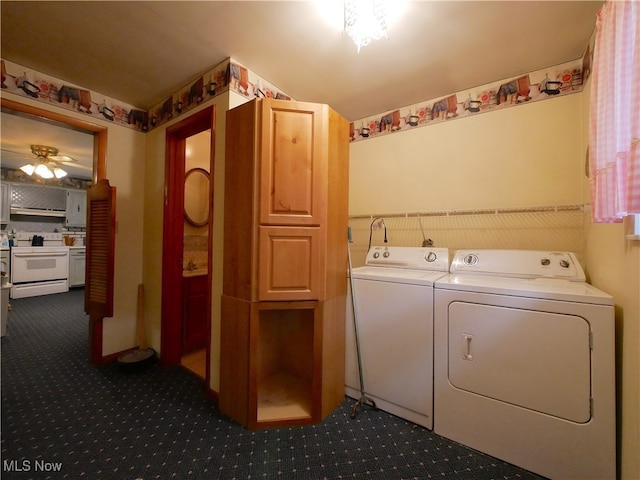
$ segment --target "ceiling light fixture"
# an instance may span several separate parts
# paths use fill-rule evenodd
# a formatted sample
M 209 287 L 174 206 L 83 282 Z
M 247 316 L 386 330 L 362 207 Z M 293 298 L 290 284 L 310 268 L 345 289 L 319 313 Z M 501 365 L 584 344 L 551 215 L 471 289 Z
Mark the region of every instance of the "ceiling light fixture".
M 373 41 L 386 36 L 387 23 L 386 0 L 344 0 L 344 30 L 352 39 L 356 45 L 359 53 L 361 47 L 366 46 Z
M 38 159 L 38 164 L 28 164 L 21 167 L 19 169 L 29 175 L 33 175 L 34 173 L 44 179 L 50 179 L 54 177 L 58 178 L 62 178 L 67 175 L 66 171 L 54 164 L 50 167 L 48 156 L 51 155 L 57 155 L 58 149 L 51 147 L 40 145 L 31 145 L 32 153 L 36 155 Z

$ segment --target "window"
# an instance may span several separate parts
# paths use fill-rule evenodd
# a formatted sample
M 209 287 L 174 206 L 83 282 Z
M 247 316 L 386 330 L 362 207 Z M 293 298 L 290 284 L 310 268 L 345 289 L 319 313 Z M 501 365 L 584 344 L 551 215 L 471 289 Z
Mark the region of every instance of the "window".
M 640 215 L 640 2 L 608 0 L 599 11 L 596 26 L 591 93 L 590 129 L 589 137 L 590 180 L 593 221 L 599 223 L 621 222 L 626 215 Z

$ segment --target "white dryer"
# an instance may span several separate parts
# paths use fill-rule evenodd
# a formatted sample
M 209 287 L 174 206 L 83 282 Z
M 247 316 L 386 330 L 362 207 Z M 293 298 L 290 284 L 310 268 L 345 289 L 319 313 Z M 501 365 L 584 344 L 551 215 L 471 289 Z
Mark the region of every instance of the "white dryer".
M 435 281 L 434 304 L 434 431 L 438 434 L 536 473 L 554 479 L 616 479 L 614 306 L 612 297 L 586 283 L 584 273 L 574 253 L 510 250 L 462 250 L 455 253 L 450 269 L 451 274 Z
M 436 279 L 448 274 L 449 262 L 448 248 L 412 247 L 372 247 L 367 255 L 365 266 L 354 268 L 352 273 L 357 309 L 356 314 L 364 383 L 366 394 L 382 410 L 428 428 L 433 429 L 433 286 Z M 361 399 L 357 353 L 354 333 L 352 304 L 350 296 L 347 301 L 345 391 L 349 397 Z

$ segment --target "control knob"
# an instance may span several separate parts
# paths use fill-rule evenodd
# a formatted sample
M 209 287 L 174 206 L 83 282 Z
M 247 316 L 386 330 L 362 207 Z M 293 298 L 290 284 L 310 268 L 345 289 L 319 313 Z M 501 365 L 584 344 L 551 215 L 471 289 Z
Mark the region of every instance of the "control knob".
M 469 254 L 464 257 L 463 262 L 465 265 L 470 266 L 474 266 L 478 263 L 478 259 L 477 255 L 473 254 Z

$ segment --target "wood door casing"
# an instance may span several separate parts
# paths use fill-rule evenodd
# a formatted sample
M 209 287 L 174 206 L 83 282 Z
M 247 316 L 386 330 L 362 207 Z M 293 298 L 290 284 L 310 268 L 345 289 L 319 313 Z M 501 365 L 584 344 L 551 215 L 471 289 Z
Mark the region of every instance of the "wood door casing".
M 215 132 L 215 108 L 211 106 L 197 112 L 167 128 L 166 133 L 165 184 L 165 202 L 163 216 L 162 291 L 161 342 L 160 362 L 163 367 L 180 364 L 182 353 L 182 324 L 183 300 L 182 287 L 184 216 L 185 147 L 187 138 L 208 129 L 212 131 L 210 154 L 211 158 L 210 171 L 214 172 Z M 210 375 L 209 351 L 212 271 L 210 267 L 207 276 L 207 317 L 206 321 L 207 355 L 206 377 L 208 382 Z M 213 187 L 209 193 L 209 211 L 213 213 Z M 214 219 L 212 215 L 209 223 L 208 236 L 212 239 Z M 208 251 L 207 265 L 212 265 L 211 247 Z M 215 177 L 211 173 L 211 185 L 215 184 Z

